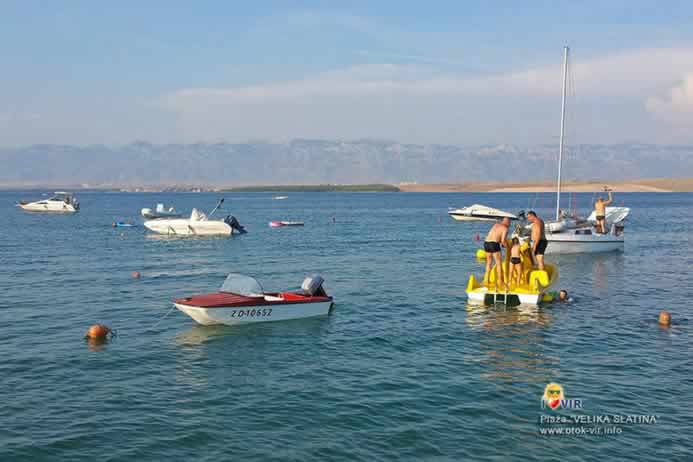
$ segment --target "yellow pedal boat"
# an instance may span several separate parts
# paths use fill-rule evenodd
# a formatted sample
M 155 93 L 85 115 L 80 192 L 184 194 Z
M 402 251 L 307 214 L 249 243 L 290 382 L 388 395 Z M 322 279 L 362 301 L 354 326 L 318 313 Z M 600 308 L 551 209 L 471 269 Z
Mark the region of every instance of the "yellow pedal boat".
M 552 301 L 553 296 L 548 292 L 557 285 L 559 278 L 558 265 L 546 263 L 544 271 L 532 266 L 528 243 L 522 243 L 521 248 L 521 276 L 519 286 L 516 282 L 515 278 L 510 282 L 508 290 L 500 284 L 496 284 L 497 274 L 495 267 L 491 269 L 488 281 L 478 281 L 474 274 L 470 275 L 466 291 L 468 299 L 471 303 L 488 305 L 503 304 L 508 306 L 527 305 L 538 305 L 542 302 Z M 502 265 L 503 273 L 507 282 L 510 268 L 510 252 L 506 252 Z M 480 249 L 477 253 L 477 258 L 485 260 L 485 252 Z

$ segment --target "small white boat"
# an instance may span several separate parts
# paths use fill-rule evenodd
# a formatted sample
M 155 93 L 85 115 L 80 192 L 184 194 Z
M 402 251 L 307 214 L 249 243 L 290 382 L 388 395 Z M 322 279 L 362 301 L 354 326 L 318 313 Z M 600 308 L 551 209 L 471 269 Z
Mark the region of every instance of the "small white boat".
M 243 235 L 246 231 L 240 224 L 235 217 L 229 215 L 224 220 L 211 220 L 208 216 L 194 208 L 193 209 L 190 218 L 161 218 L 147 221 L 143 224 L 146 228 L 157 233 L 172 236 L 230 236 L 235 232 Z M 223 202 L 223 198 L 209 215 L 210 216 L 220 207 Z
M 511 213 L 479 204 L 475 204 L 468 207 L 455 209 L 449 209 L 448 214 L 449 216 L 458 221 L 496 221 L 504 218 L 508 218 L 511 220 L 518 220 L 517 216 Z
M 296 221 L 270 221 L 269 224 L 270 227 L 275 228 L 289 226 L 304 226 L 304 222 Z
M 273 200 L 284 200 L 288 198 L 288 196 L 275 196 L 274 195 Z
M 203 326 L 218 324 L 233 325 L 305 318 L 329 314 L 333 301 L 332 297 L 328 296 L 323 288 L 323 278 L 317 275 L 305 278 L 300 291 L 294 291 L 266 293 L 255 278 L 232 272 L 227 277 L 219 292 L 182 298 L 174 301 L 175 307 Z
M 53 196 L 48 199 L 32 202 L 22 201 L 16 205 L 26 211 L 35 212 L 62 213 L 75 213 L 79 211 L 79 202 L 72 193 L 66 192 L 55 192 Z
M 155 209 L 153 210 L 150 208 L 141 208 L 141 215 L 145 218 L 151 219 L 164 218 L 172 218 L 179 217 L 182 215 L 174 209 L 174 207 L 165 208 L 163 203 L 158 203 Z

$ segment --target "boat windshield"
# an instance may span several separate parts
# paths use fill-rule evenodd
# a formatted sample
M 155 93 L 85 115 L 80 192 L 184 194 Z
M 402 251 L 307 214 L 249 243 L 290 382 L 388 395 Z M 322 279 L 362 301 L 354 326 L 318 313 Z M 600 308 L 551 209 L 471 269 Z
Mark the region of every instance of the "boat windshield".
M 221 292 L 229 292 L 247 296 L 260 296 L 264 293 L 263 289 L 257 280 L 249 276 L 238 273 L 230 273 L 222 285 L 220 289 Z
M 69 204 L 71 201 L 71 196 L 69 193 L 61 192 L 55 192 L 53 196 L 48 199 L 50 201 L 59 201 L 64 202 Z

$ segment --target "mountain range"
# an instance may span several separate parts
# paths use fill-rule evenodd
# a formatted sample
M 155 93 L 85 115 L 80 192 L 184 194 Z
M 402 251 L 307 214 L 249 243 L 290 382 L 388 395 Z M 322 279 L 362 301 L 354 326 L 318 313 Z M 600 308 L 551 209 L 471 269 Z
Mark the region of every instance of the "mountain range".
M 286 143 L 240 143 L 154 144 L 140 142 L 119 146 L 36 145 L 0 148 L 0 184 L 6 186 L 43 185 L 86 185 L 97 187 L 197 185 L 207 187 L 282 184 L 337 184 L 417 182 L 422 183 L 456 183 L 487 181 L 509 182 L 547 180 L 555 178 L 557 165 L 557 145 L 519 146 L 509 144 L 472 146 L 402 144 L 391 141 L 368 140 L 340 141 L 297 139 Z M 619 180 L 639 178 L 693 177 L 693 146 L 628 144 L 610 145 L 583 145 L 568 146 L 564 160 L 564 179 Z

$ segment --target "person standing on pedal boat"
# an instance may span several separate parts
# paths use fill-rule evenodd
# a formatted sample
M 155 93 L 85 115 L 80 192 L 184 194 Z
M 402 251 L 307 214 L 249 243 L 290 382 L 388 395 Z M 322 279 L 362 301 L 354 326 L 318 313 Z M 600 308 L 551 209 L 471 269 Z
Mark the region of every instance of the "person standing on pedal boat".
M 532 256 L 537 265 L 540 270 L 544 270 L 544 255 L 548 242 L 545 236 L 545 224 L 543 220 L 537 216 L 534 211 L 529 211 L 527 214 L 527 218 L 532 224 L 531 236 L 532 244 Z
M 486 266 L 484 282 L 488 284 L 492 263 L 494 261 L 497 274 L 496 282 L 498 287 L 504 287 L 507 291 L 508 285 L 504 279 L 502 264 L 502 259 L 501 246 L 507 246 L 507 236 L 509 229 L 510 219 L 506 217 L 499 223 L 494 224 L 487 235 L 484 242 L 484 250 L 486 253 Z

